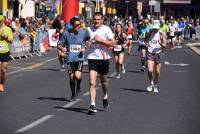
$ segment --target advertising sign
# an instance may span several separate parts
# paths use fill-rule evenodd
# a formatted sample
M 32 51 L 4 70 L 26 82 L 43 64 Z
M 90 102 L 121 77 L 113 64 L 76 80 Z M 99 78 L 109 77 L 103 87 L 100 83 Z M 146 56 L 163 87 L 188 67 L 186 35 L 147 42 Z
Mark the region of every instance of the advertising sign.
M 59 40 L 59 38 L 60 37 L 56 36 L 56 29 L 49 29 L 48 34 L 49 32 L 49 44 L 50 42 L 49 46 L 54 47 L 56 47 Z

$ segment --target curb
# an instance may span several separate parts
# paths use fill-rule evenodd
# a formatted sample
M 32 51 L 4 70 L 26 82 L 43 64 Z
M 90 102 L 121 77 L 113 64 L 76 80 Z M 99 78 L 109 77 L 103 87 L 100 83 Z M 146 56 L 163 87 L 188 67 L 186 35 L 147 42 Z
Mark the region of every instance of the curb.
M 200 47 L 200 43 L 189 43 L 185 46 L 189 47 L 189 48 L 200 56 L 200 49 L 196 48 L 199 47 Z

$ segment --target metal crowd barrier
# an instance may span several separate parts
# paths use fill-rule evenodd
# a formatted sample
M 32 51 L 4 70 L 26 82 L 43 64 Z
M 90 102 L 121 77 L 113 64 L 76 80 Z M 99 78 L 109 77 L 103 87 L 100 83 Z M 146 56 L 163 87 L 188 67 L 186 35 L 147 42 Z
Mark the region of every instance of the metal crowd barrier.
M 12 44 L 10 46 L 10 58 L 11 56 L 12 60 L 15 60 L 17 58 L 21 59 L 23 57 L 27 58 L 34 55 L 41 56 L 40 49 L 39 45 L 33 41 L 34 42 L 31 42 L 30 37 L 31 36 L 25 35 L 27 36 L 26 39 L 24 39 L 26 43 L 24 43 L 24 41 L 19 39 L 19 35 L 15 33 L 14 36 L 14 38 Z

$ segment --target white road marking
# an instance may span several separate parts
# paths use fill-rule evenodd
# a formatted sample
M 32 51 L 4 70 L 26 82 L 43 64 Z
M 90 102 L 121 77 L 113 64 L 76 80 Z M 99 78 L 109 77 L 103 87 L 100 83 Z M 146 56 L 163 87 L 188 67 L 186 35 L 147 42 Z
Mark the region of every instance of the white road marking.
M 84 92 L 83 96 L 88 96 L 89 95 L 89 91 L 85 93 Z
M 182 48 L 182 46 L 176 46 L 173 48 Z
M 44 122 L 55 116 L 56 115 L 47 115 L 39 119 L 24 127 L 20 129 L 16 130 L 16 133 L 21 133 L 29 130 L 33 128 L 34 127 L 35 127 Z
M 180 63 L 178 64 L 170 63 L 169 61 L 165 61 L 164 63 L 165 65 L 178 66 L 187 66 L 191 64 Z
M 81 101 L 81 99 L 77 99 L 77 100 L 69 103 L 63 106 L 61 107 L 63 108 L 58 109 L 58 111 L 65 110 L 63 109 L 68 108 L 74 105 L 80 101 Z
M 8 75 L 9 75 L 23 71 L 30 68 L 31 66 L 23 68 L 19 68 L 20 70 L 13 71 L 8 73 Z M 58 58 L 56 57 L 51 59 L 50 59 L 40 63 L 35 63 L 37 64 L 41 64 L 42 65 L 50 61 L 52 61 Z
M 179 73 L 188 73 L 190 71 L 174 71 L 172 72 Z
M 56 115 L 47 115 L 43 117 L 24 127 L 15 131 L 17 133 L 21 133 L 29 130 L 36 126 L 37 126 L 46 121 L 55 116 Z M 65 110 L 63 109 L 68 108 L 74 105 L 80 101 L 82 100 L 80 99 L 75 100 L 77 101 L 71 102 L 65 105 L 60 109 L 56 110 L 58 111 Z M 46 63 L 55 59 L 56 59 L 58 58 L 55 58 L 48 60 L 42 63 Z M 23 70 L 20 70 L 11 72 L 9 73 L 11 74 L 22 71 Z M 87 92 L 82 95 L 85 96 L 89 95 L 89 92 Z M 123 65 L 126 65 L 129 60 L 127 60 L 127 62 Z M 101 87 L 97 87 L 96 91 L 97 90 Z M 114 75 L 112 74 L 116 72 L 114 72 L 110 75 Z M 110 81 L 110 79 L 107 80 Z M 99 86 L 101 85 L 100 83 Z

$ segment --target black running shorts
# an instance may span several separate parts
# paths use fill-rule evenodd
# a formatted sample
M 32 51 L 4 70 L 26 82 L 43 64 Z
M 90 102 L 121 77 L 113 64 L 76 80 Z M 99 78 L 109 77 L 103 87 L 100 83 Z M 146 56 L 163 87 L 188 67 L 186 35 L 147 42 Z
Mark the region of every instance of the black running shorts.
M 10 53 L 8 52 L 6 53 L 0 53 L 0 62 L 8 62 L 10 59 L 10 55 L 9 57 Z
M 82 72 L 83 65 L 83 61 L 78 61 L 76 62 L 71 62 L 67 64 L 68 73 L 71 74 L 71 73 L 75 73 L 77 71 Z
M 88 60 L 89 70 L 93 70 L 102 75 L 107 75 L 109 71 L 109 60 L 96 60 L 90 59 Z

